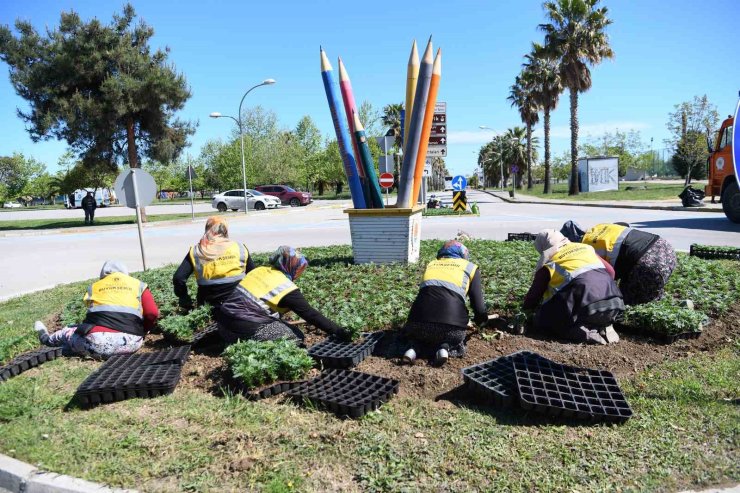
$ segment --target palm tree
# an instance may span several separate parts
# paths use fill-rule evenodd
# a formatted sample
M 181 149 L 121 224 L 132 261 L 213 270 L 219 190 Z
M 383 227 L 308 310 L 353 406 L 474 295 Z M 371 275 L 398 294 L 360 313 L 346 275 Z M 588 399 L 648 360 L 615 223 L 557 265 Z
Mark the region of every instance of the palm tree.
M 579 191 L 578 187 L 577 172 L 578 123 L 577 115 L 578 103 L 578 93 L 587 91 L 592 85 L 591 75 L 588 65 L 596 65 L 606 58 L 613 58 L 614 54 L 609 44 L 609 40 L 605 30 L 613 21 L 607 17 L 608 9 L 604 7 L 597 8 L 598 0 L 556 0 L 544 2 L 544 7 L 549 23 L 539 25 L 540 29 L 545 32 L 545 46 L 551 56 L 560 62 L 560 75 L 564 86 L 569 89 L 570 101 L 571 149 L 571 179 L 569 195 L 577 195 Z
M 401 113 L 403 109 L 403 103 L 399 103 L 397 104 L 388 104 L 383 109 L 383 113 L 381 117 L 383 125 L 393 130 L 393 134 L 396 140 L 395 143 L 397 148 L 401 149 L 403 146 L 401 126 Z
M 530 158 L 531 146 L 529 140 L 527 140 L 527 132 L 525 128 L 519 127 L 514 127 L 507 130 L 503 136 L 503 153 L 502 157 L 506 166 L 518 166 L 519 172 L 514 174 L 513 180 L 515 188 L 521 188 L 521 180 L 524 168 Z
M 532 149 L 531 145 L 532 133 L 532 127 L 539 121 L 538 109 L 532 94 L 531 88 L 532 84 L 531 75 L 524 70 L 515 79 L 515 84 L 510 87 L 510 94 L 507 99 L 511 102 L 511 106 L 518 108 L 522 122 L 526 125 L 526 164 L 528 180 L 528 189 L 532 189 L 531 164 Z
M 557 107 L 559 96 L 563 91 L 560 73 L 559 61 L 550 57 L 545 47 L 537 43 L 533 43 L 531 53 L 525 56 L 526 61 L 524 69 L 532 75 L 532 95 L 537 105 L 544 113 L 543 123 L 544 127 L 544 159 L 545 173 L 544 194 L 551 193 L 550 133 L 550 113 Z

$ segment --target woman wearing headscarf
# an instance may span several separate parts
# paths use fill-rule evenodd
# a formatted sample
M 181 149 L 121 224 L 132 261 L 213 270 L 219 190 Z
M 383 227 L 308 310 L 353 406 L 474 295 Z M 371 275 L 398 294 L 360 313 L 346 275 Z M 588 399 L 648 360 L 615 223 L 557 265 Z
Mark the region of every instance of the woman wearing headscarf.
M 211 216 L 206 222 L 204 234 L 198 243 L 189 249 L 188 253 L 173 276 L 174 291 L 181 307 L 188 308 L 192 306 L 192 301 L 187 289 L 187 280 L 191 274 L 195 273 L 198 288 L 197 299 L 198 304 L 208 303 L 216 307 L 231 294 L 233 290 L 244 277 L 246 273 L 254 269 L 254 264 L 245 245 L 236 242 L 229 239 L 227 221 L 221 216 Z
M 444 364 L 449 356 L 462 357 L 465 351 L 465 339 L 468 331 L 469 317 L 466 301 L 468 297 L 474 312 L 474 322 L 480 326 L 487 322 L 488 317 L 483 299 L 481 284 L 481 275 L 477 266 L 468 260 L 468 249 L 458 241 L 450 240 L 441 247 L 437 254 L 437 258 L 427 265 L 417 296 L 411 307 L 407 320 L 402 332 L 411 342 L 411 346 L 404 355 L 404 360 L 409 363 L 415 361 L 417 348 L 431 349 L 434 353 L 436 364 Z
M 39 340 L 44 345 L 63 348 L 63 353 L 67 355 L 79 355 L 105 359 L 115 354 L 128 354 L 136 352 L 143 344 L 145 335 L 154 325 L 159 315 L 158 308 L 146 284 L 128 275 L 128 270 L 124 264 L 109 259 L 104 264 L 100 273 L 100 279 L 89 286 L 83 299 L 88 309 L 86 316 L 81 324 L 63 328 L 50 335 L 42 321 L 35 321 L 35 327 Z
M 591 246 L 580 243 L 573 243 L 556 230 L 546 229 L 539 233 L 535 240 L 535 248 L 540 254 L 532 284 L 524 299 L 523 310 L 537 310 L 534 319 L 534 324 L 537 329 L 579 342 L 605 344 L 619 341 L 618 336 L 611 325 L 616 318 L 624 309 L 621 293 L 614 280 L 614 272 L 610 264 L 599 257 Z
M 221 337 L 229 344 L 241 339 L 249 339 L 263 341 L 284 338 L 303 341 L 304 335 L 298 328 L 281 320 L 281 316 L 289 311 L 293 311 L 307 322 L 328 334 L 344 339 L 349 337 L 348 332 L 324 316 L 307 302 L 294 282 L 301 276 L 308 266 L 308 261 L 301 253 L 289 246 L 281 246 L 271 255 L 268 266 L 258 267 L 248 272 L 222 304 L 216 316 Z
M 573 233 L 567 236 L 573 241 L 578 241 L 592 246 L 600 257 L 608 261 L 613 268 L 626 305 L 638 305 L 662 299 L 665 293 L 665 287 L 677 263 L 675 251 L 666 240 L 657 235 L 632 228 L 626 223 L 601 223 L 586 231 L 577 231 L 581 228 L 569 229 Z

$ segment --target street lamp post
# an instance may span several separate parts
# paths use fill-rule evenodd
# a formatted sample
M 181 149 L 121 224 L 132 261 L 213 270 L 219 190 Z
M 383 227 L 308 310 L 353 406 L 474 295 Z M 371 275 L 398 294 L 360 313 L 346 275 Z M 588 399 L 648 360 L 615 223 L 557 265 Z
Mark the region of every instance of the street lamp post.
M 246 97 L 251 91 L 260 86 L 271 85 L 276 83 L 275 79 L 266 79 L 261 83 L 256 85 L 247 90 L 241 99 L 238 111 L 238 118 L 227 115 L 223 115 L 218 112 L 212 112 L 209 116 L 212 118 L 230 118 L 236 122 L 238 126 L 240 135 L 243 182 L 243 187 L 245 211 L 246 216 L 248 213 L 248 200 L 247 195 L 246 172 L 243 132 L 243 127 L 241 119 L 243 103 Z
M 501 188 L 503 192 L 504 190 L 504 181 L 503 168 L 503 164 L 501 160 L 500 161 L 500 172 Z M 489 130 L 495 130 L 485 125 L 480 125 L 479 127 L 480 129 Z

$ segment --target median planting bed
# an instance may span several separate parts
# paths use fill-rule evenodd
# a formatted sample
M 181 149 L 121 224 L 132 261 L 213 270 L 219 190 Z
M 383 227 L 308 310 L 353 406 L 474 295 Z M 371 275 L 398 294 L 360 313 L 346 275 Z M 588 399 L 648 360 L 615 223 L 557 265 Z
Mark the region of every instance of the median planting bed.
M 384 332 L 373 353 L 349 371 L 326 371 L 325 378 L 342 379 L 349 387 L 336 393 L 319 382 L 283 388 L 282 382 L 316 379 L 319 374 L 306 350 L 249 343 L 232 346 L 225 355 L 214 345 L 192 350 L 173 393 L 153 399 L 129 399 L 87 409 L 67 408 L 77 389 L 102 364 L 77 358 L 58 358 L 0 383 L 0 452 L 56 472 L 145 491 L 213 491 L 255 489 L 267 491 L 326 491 L 469 490 L 675 490 L 740 481 L 737 434 L 740 361 L 740 263 L 727 260 L 705 260 L 682 254 L 664 301 L 629 311 L 624 323 L 631 329 L 616 346 L 582 346 L 549 339 L 544 334 L 492 337 L 492 331 L 472 332 L 466 356 L 438 368 L 421 361 L 412 367 L 397 365 L 396 329 L 404 322 L 426 264 L 442 242 L 424 241 L 418 266 L 352 265 L 350 246 L 303 249 L 311 264 L 298 283 L 309 302 L 356 333 Z M 633 414 L 626 423 L 577 426 L 577 418 L 552 417 L 520 406 L 503 408 L 473 399 L 463 386 L 461 370 L 525 349 L 566 367 L 592 368 L 613 373 Z M 85 283 L 76 283 L 0 303 L 0 367 L 37 345 L 32 321 L 42 319 L 51 327 L 80 319 Z M 537 256 L 530 242 L 465 241 L 483 274 L 484 297 L 490 313 L 514 315 L 530 283 Z M 191 341 L 211 323 L 206 308 L 181 314 L 171 289 L 172 266 L 136 276 L 149 284 L 164 316 L 159 327 L 169 335 L 151 334 L 142 351 L 148 353 Z M 229 389 L 230 377 L 253 389 L 281 384 L 281 395 L 254 402 Z M 658 345 L 658 333 L 692 330 L 702 325 L 701 337 Z M 311 327 L 306 327 L 308 349 L 326 338 Z M 694 312 L 680 306 L 684 299 L 694 300 Z M 339 419 L 322 408 L 344 416 L 365 416 L 354 420 Z M 256 264 L 266 263 L 266 255 L 255 255 Z M 485 384 L 494 389 L 493 374 Z M 517 380 L 505 380 L 510 390 Z

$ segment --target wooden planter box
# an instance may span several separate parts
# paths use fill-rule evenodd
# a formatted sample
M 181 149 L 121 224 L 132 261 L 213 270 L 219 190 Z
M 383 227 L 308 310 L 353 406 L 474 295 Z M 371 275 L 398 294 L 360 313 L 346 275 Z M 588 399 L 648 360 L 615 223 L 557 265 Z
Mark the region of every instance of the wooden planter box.
M 422 207 L 412 208 L 356 209 L 348 209 L 344 211 L 349 216 L 354 260 L 355 264 L 368 263 L 384 264 L 389 263 L 415 263 L 419 260 L 421 229 Z

